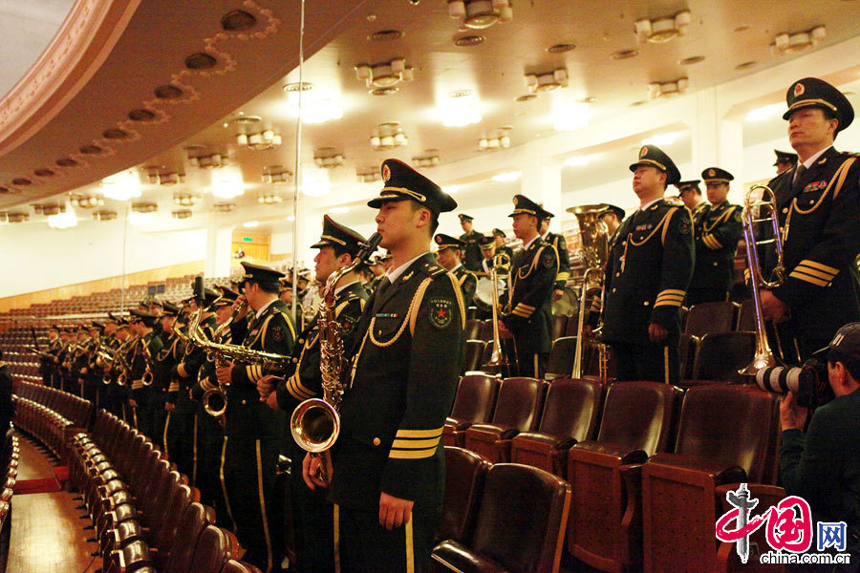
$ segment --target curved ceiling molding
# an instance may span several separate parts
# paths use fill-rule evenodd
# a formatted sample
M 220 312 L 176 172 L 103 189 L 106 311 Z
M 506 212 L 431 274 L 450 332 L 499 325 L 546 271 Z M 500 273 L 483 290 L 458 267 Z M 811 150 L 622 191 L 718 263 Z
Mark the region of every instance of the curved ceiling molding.
M 78 0 L 50 43 L 32 67 L 0 102 L 0 133 L 4 134 L 0 140 L 0 157 L 20 145 L 56 116 L 66 103 L 76 95 L 99 68 L 112 50 L 141 1 L 137 0 Z

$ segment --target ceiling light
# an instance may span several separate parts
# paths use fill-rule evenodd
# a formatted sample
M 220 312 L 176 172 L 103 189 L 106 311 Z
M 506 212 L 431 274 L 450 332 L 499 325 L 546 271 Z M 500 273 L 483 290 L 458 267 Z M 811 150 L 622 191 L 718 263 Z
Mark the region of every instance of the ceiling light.
M 245 228 L 254 228 L 259 227 L 259 221 L 253 220 L 254 221 L 250 221 L 244 222 L 242 226 Z
M 77 225 L 77 220 L 73 211 L 70 209 L 47 217 L 49 227 L 57 229 L 64 229 L 73 227 Z
M 614 60 L 623 60 L 630 59 L 639 55 L 638 50 L 633 49 L 629 50 L 623 50 L 615 52 L 609 56 Z
M 555 131 L 570 131 L 582 128 L 588 125 L 593 114 L 590 105 L 586 103 L 575 103 L 571 104 L 559 103 L 553 106 L 553 122 Z
M 271 149 L 282 144 L 282 136 L 271 128 L 253 133 L 241 133 L 237 134 L 236 139 L 237 144 L 241 146 L 246 146 L 251 149 L 257 151 Z
M 357 168 L 356 173 L 357 181 L 361 183 L 372 183 L 381 179 L 378 167 L 366 167 L 364 168 Z
M 439 165 L 440 159 L 436 150 L 427 150 L 424 155 L 412 158 L 412 163 L 414 167 L 423 168 L 430 168 Z
M 174 193 L 173 198 L 175 204 L 179 206 L 187 207 L 194 206 L 198 204 L 201 198 L 200 194 L 192 193 Z
M 283 201 L 283 197 L 275 193 L 265 192 L 260 194 L 258 198 L 258 203 L 267 205 L 271 205 L 280 203 Z
M 691 16 L 689 10 L 684 10 L 670 17 L 663 17 L 652 20 L 646 19 L 637 20 L 634 24 L 634 30 L 639 43 L 649 42 L 656 43 L 665 43 L 677 37 L 685 34 L 687 26 L 690 24 Z
M 216 169 L 227 165 L 229 161 L 227 155 L 216 152 L 209 154 L 202 154 L 200 149 L 192 148 L 188 150 L 188 159 L 190 165 L 204 169 Z
M 783 33 L 776 36 L 771 46 L 772 53 L 779 55 L 791 55 L 805 50 L 814 46 L 826 37 L 826 30 L 825 26 L 818 26 L 808 31 L 795 33 L 791 34 Z
M 531 93 L 540 93 L 554 90 L 560 87 L 568 87 L 568 75 L 565 68 L 560 68 L 553 71 L 536 74 L 526 74 L 525 79 L 526 85 Z
M 238 196 L 244 194 L 244 184 L 241 172 L 237 169 L 230 168 L 217 171 L 212 173 L 212 192 L 214 196 L 225 199 L 230 199 Z
M 29 214 L 22 212 L 0 212 L 0 224 L 17 223 L 21 223 L 27 221 L 29 218 Z
M 218 203 L 213 205 L 213 209 L 218 213 L 230 213 L 236 209 L 236 203 Z
M 581 167 L 585 166 L 589 164 L 593 156 L 588 155 L 586 156 L 577 156 L 571 157 L 564 161 L 564 165 L 570 167 Z
M 413 68 L 406 66 L 406 60 L 403 58 L 396 58 L 389 61 L 370 65 L 365 63 L 358 64 L 354 67 L 357 79 L 365 81 L 367 87 L 387 88 L 392 87 L 402 82 L 412 81 L 414 77 L 413 72 Z
M 461 127 L 481 122 L 482 118 L 477 97 L 471 90 L 459 90 L 448 95 L 446 99 L 442 101 L 438 109 L 439 114 L 445 127 Z
M 481 29 L 487 28 L 498 22 L 508 22 L 514 19 L 510 0 L 448 0 L 449 17 L 459 20 L 460 28 Z
M 188 219 L 193 215 L 193 211 L 189 209 L 181 209 L 172 211 L 173 218 L 180 220 Z
M 664 146 L 673 144 L 677 139 L 680 134 L 677 132 L 672 132 L 664 134 L 659 134 L 642 140 L 642 145 L 647 145 Z
M 509 134 L 510 128 L 497 128 L 495 137 L 481 137 L 478 142 L 479 150 L 482 151 L 505 149 L 509 148 L 511 142 Z
M 97 221 L 107 221 L 114 220 L 118 217 L 116 211 L 110 210 L 99 210 L 94 212 L 93 213 L 93 219 Z
M 511 182 L 519 180 L 521 176 L 521 172 L 517 171 L 513 171 L 511 172 L 504 172 L 496 175 L 491 178 L 492 181 L 497 182 Z
M 177 184 L 184 179 L 184 174 L 180 174 L 175 172 L 161 172 L 159 167 L 148 167 L 147 171 L 149 183 L 153 185 L 172 186 Z
M 400 146 L 404 146 L 408 144 L 408 138 L 403 131 L 403 129 L 398 122 L 386 122 L 378 125 L 371 136 L 370 143 L 375 150 L 389 150 Z
M 72 193 L 70 196 L 69 201 L 72 206 L 81 208 L 88 209 L 103 205 L 104 201 L 103 197 L 92 195 L 88 195 L 77 193 Z
M 295 216 L 294 215 L 290 215 L 287 217 L 287 221 L 292 222 L 296 221 L 295 220 Z
M 780 103 L 778 104 L 773 104 L 754 109 L 747 114 L 745 119 L 748 121 L 758 122 L 767 120 L 774 116 L 783 112 L 785 108 L 785 104 Z
M 301 109 L 299 105 L 300 94 L 296 92 L 288 92 L 287 105 L 289 113 L 293 118 L 298 118 L 301 111 L 302 124 L 320 124 L 343 118 L 343 106 L 338 95 L 326 90 L 315 90 L 314 92 L 301 94 Z
M 485 41 L 485 37 L 478 35 L 468 35 L 460 37 L 454 39 L 454 45 L 458 47 L 472 47 L 480 45 Z
M 685 91 L 689 84 L 688 78 L 683 77 L 674 81 L 661 83 L 655 81 L 648 86 L 650 99 L 655 99 L 663 97 L 671 97 L 679 95 Z
M 344 155 L 335 148 L 331 147 L 322 147 L 314 150 L 314 161 L 317 167 L 332 169 L 343 165 L 344 161 Z
M 329 173 L 326 170 L 313 168 L 306 168 L 303 173 L 301 190 L 306 196 L 319 197 L 324 196 L 330 193 Z
M 262 176 L 262 180 L 264 183 L 277 184 L 289 182 L 292 178 L 292 172 L 280 165 L 273 165 L 271 166 L 267 166 L 263 168 Z
M 347 206 L 340 206 L 338 207 L 334 207 L 330 209 L 329 210 L 330 213 L 335 214 L 345 214 L 350 212 L 350 208 Z
M 126 201 L 132 198 L 140 197 L 141 193 L 141 184 L 138 176 L 133 170 L 125 170 L 105 178 L 101 182 L 103 195 L 108 198 L 119 201 Z
M 151 224 L 153 219 L 153 213 L 130 212 L 128 215 L 128 224 L 135 226 L 146 226 Z

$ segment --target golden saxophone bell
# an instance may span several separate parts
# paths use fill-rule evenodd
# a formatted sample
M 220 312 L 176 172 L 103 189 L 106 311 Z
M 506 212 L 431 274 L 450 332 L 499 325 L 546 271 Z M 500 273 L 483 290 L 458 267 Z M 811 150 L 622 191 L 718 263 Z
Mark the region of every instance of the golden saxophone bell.
M 220 385 L 219 387 L 206 391 L 201 398 L 204 410 L 208 415 L 219 418 L 225 414 L 227 406 L 227 398 L 225 392 Z
M 337 441 L 340 431 L 340 416 L 333 406 L 324 400 L 317 398 L 312 398 L 304 401 L 295 408 L 290 419 L 290 431 L 297 444 L 303 449 L 312 453 L 320 453 L 329 449 Z
M 144 386 L 149 386 L 153 383 L 154 377 L 151 371 L 147 369 L 144 373 L 142 378 L 142 382 Z
M 124 372 L 118 375 L 116 381 L 117 385 L 122 386 L 126 386 L 127 376 Z

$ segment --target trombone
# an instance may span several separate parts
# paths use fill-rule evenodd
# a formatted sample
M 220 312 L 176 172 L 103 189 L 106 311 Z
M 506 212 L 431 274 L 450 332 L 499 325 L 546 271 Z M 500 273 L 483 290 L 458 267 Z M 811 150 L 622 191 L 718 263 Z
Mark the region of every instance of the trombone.
M 738 372 L 743 375 L 755 376 L 760 370 L 777 366 L 784 366 L 783 360 L 774 355 L 769 345 L 761 300 L 761 288 L 776 288 L 785 282 L 785 270 L 783 262 L 783 238 L 778 219 L 778 208 L 774 192 L 769 187 L 762 185 L 754 185 L 745 194 L 742 213 L 743 234 L 746 245 L 747 262 L 750 275 L 750 289 L 753 297 L 756 323 L 756 347 L 754 357 L 751 363 Z M 776 258 L 776 265 L 771 274 L 771 280 L 765 280 L 757 247 L 766 244 L 772 244 Z M 756 240 L 756 225 L 760 223 L 766 225 L 770 223 L 773 238 Z M 762 195 L 761 199 L 754 199 L 753 195 L 761 189 Z M 778 346 L 780 344 L 778 333 L 774 324 Z
M 502 348 L 498 323 L 499 319 L 511 313 L 512 265 L 511 257 L 501 251 L 493 257 L 493 267 L 490 273 L 490 278 L 492 289 L 492 317 L 493 331 L 492 352 L 486 366 L 497 367 L 504 370 L 510 367 L 509 361 Z M 500 301 L 500 295 L 499 283 L 502 277 L 503 272 L 507 293 L 506 302 L 503 307 Z

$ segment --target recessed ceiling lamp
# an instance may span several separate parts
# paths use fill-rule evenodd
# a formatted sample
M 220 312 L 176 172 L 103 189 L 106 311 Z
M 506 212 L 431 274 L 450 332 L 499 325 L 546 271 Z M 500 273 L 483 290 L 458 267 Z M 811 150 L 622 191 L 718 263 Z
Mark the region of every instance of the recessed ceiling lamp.
M 485 29 L 499 22 L 508 22 L 513 20 L 513 13 L 510 0 L 448 0 L 449 17 L 459 20 L 460 28 L 479 29 Z
M 826 29 L 823 25 L 804 32 L 799 32 L 791 34 L 787 33 L 783 33 L 776 36 L 770 47 L 772 52 L 777 55 L 789 55 L 801 52 L 814 46 L 826 37 Z
M 218 213 L 230 213 L 236 209 L 236 203 L 218 203 L 213 205 L 213 209 Z
M 511 142 L 509 134 L 510 128 L 505 127 L 503 128 L 497 128 L 495 137 L 481 137 L 478 142 L 479 150 L 482 151 L 489 151 L 509 148 Z
M 390 61 L 371 65 L 364 63 L 355 65 L 356 78 L 360 80 L 364 80 L 368 88 L 374 87 L 381 88 L 392 87 L 403 81 L 403 82 L 412 81 L 414 77 L 412 68 L 406 66 L 406 60 L 403 58 L 395 58 Z
M 441 102 L 438 112 L 445 127 L 462 127 L 480 122 L 482 118 L 477 97 L 472 90 L 457 90 L 448 94 L 447 98 Z
M 404 32 L 397 30 L 379 30 L 381 31 L 374 32 L 368 35 L 367 40 L 375 42 L 379 42 L 392 41 L 400 39 L 404 36 Z
M 264 192 L 259 195 L 258 199 L 258 203 L 268 205 L 278 204 L 282 202 L 283 198 L 278 194 L 270 192 Z
M 63 210 L 60 212 L 46 217 L 50 228 L 61 229 L 71 228 L 77 225 L 77 219 L 73 210 L 69 209 L 70 210 Z
M 565 68 L 560 68 L 550 72 L 535 74 L 525 74 L 525 79 L 526 85 L 531 93 L 539 93 L 551 91 L 559 88 L 568 86 L 568 75 Z
M 378 125 L 374 131 L 370 139 L 371 146 L 376 150 L 389 150 L 400 146 L 404 146 L 408 144 L 408 138 L 405 134 L 401 125 L 397 122 L 385 122 Z
M 344 161 L 344 157 L 342 153 L 335 148 L 331 147 L 322 147 L 314 150 L 314 162 L 317 167 L 332 169 L 343 165 Z
M 125 170 L 105 178 L 101 181 L 102 191 L 105 197 L 119 201 L 126 201 L 132 198 L 140 197 L 141 193 L 141 184 L 138 176 L 133 170 Z
M 511 172 L 503 172 L 491 177 L 491 181 L 498 182 L 511 182 L 519 180 L 522 174 L 518 171 L 513 171 Z
M 174 172 L 161 172 L 159 167 L 147 167 L 148 180 L 150 184 L 155 185 L 170 186 L 175 185 L 184 180 L 185 175 Z
M 756 122 L 765 121 L 769 119 L 775 115 L 780 114 L 785 110 L 785 104 L 781 103 L 764 106 L 753 110 L 747 114 L 745 119 L 748 121 L 752 121 Z
M 241 172 L 237 169 L 227 168 L 212 173 L 212 192 L 214 196 L 224 199 L 230 199 L 244 194 L 244 184 Z
M 633 49 L 629 50 L 623 50 L 615 52 L 609 56 L 614 60 L 623 60 L 630 59 L 639 55 L 638 50 Z
M 637 20 L 634 24 L 634 30 L 639 43 L 651 42 L 652 43 L 665 43 L 673 39 L 686 33 L 686 29 L 690 23 L 691 17 L 689 9 L 677 13 L 671 17 L 663 17 L 652 20 L 646 19 Z
M 69 201 L 72 206 L 81 208 L 88 209 L 103 205 L 104 201 L 103 197 L 93 195 L 89 195 L 77 193 L 70 194 Z
M 565 103 L 559 102 L 553 104 L 553 123 L 555 131 L 571 131 L 582 128 L 588 125 L 593 114 L 591 107 L 588 103 L 581 102 L 577 103 Z
M 734 69 L 739 71 L 749 69 L 757 65 L 757 61 L 747 61 L 749 62 L 744 62 L 740 64 L 736 65 Z
M 189 209 L 180 209 L 172 211 L 173 218 L 180 220 L 188 219 L 193 215 L 193 211 Z
M 549 53 L 563 53 L 574 50 L 576 47 L 576 45 L 572 43 L 560 43 L 550 46 L 545 50 Z
M 142 202 L 138 203 L 134 203 L 132 206 L 132 212 L 141 213 L 152 213 L 157 211 L 158 207 L 156 203 L 150 202 Z
M 356 171 L 356 177 L 358 182 L 363 183 L 372 183 L 381 179 L 378 167 L 373 167 L 357 168 Z
M 683 65 L 692 65 L 700 63 L 706 59 L 705 56 L 698 55 L 700 56 L 694 56 L 682 59 L 678 61 L 678 64 Z
M 190 165 L 204 169 L 216 169 L 228 165 L 229 159 L 227 155 L 221 153 L 201 154 L 196 148 L 195 150 L 189 149 L 189 155 L 188 157 Z
M 474 47 L 482 44 L 485 40 L 484 36 L 478 35 L 468 35 L 454 38 L 453 42 L 455 46 L 460 47 Z
M 649 91 L 649 95 L 651 99 L 657 99 L 663 97 L 673 97 L 682 94 L 687 88 L 689 84 L 688 78 L 683 77 L 674 81 L 661 83 L 657 82 L 650 83 L 648 87 Z
M 17 223 L 21 223 L 27 221 L 29 218 L 29 214 L 21 212 L 0 212 L 0 224 Z
M 262 177 L 262 181 L 265 183 L 274 184 L 285 183 L 290 181 L 292 177 L 292 172 L 280 165 L 271 165 L 263 168 Z
M 426 150 L 422 156 L 414 157 L 412 159 L 413 166 L 421 168 L 429 168 L 437 166 L 440 162 L 440 158 L 437 150 L 434 149 L 430 150 Z
M 174 193 L 173 198 L 175 204 L 179 206 L 185 207 L 189 207 L 194 206 L 198 204 L 201 198 L 200 194 L 192 193 Z
M 116 211 L 110 210 L 99 210 L 93 212 L 93 219 L 96 221 L 109 221 L 114 220 L 118 217 Z
M 273 129 L 269 128 L 256 133 L 241 133 L 237 134 L 236 139 L 237 144 L 241 146 L 246 146 L 253 150 L 258 151 L 271 149 L 282 144 L 282 136 Z

